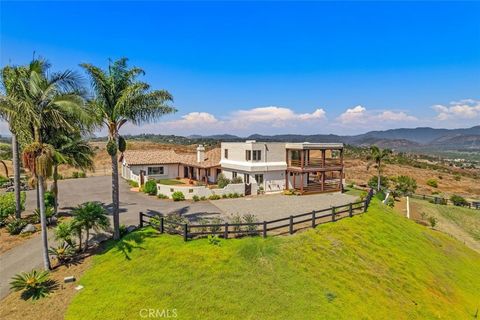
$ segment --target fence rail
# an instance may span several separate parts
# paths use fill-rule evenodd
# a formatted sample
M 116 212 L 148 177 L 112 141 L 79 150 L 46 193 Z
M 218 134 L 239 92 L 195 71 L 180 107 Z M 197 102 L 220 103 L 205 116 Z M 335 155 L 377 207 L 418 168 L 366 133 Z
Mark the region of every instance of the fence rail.
M 435 204 L 461 206 L 470 208 L 475 209 L 480 209 L 480 200 L 476 201 L 468 202 L 470 201 L 459 203 L 454 202 L 447 198 L 445 198 L 438 196 L 432 195 L 416 194 L 412 194 L 411 196 L 412 198 L 424 200 L 429 201 Z
M 308 212 L 268 221 L 245 223 L 231 223 L 227 222 L 220 224 L 202 224 L 180 223 L 169 220 L 163 216 L 146 214 L 142 212 L 139 213 L 139 228 L 150 225 L 162 233 L 181 234 L 186 242 L 190 238 L 212 235 L 217 235 L 222 237 L 228 239 L 230 235 L 237 236 L 248 236 L 261 235 L 266 238 L 268 233 L 272 231 L 286 229 L 285 231 L 276 234 L 288 233 L 292 234 L 296 231 L 310 227 L 315 228 L 317 225 L 329 222 L 334 222 L 340 219 L 363 213 L 367 211 L 373 193 L 371 191 L 365 200 L 334 207 Z

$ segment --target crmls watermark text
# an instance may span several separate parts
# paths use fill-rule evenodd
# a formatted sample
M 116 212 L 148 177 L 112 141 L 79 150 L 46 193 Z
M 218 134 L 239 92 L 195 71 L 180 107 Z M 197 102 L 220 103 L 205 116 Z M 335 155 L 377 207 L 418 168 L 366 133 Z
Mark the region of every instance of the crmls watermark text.
M 143 308 L 145 309 L 140 309 L 139 314 L 141 318 L 177 318 L 177 309 L 161 309 L 147 308 Z

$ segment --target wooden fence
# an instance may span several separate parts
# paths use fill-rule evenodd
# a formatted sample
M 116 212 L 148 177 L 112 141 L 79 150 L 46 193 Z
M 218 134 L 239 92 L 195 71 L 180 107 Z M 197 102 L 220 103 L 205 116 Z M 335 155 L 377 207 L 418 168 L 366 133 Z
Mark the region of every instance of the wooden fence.
M 478 201 L 466 202 L 465 204 L 455 203 L 453 202 L 449 199 L 438 196 L 431 195 L 417 194 L 412 194 L 411 197 L 414 198 L 428 201 L 435 204 L 448 205 L 462 206 L 474 209 L 480 209 L 480 201 Z
M 343 218 L 366 212 L 371 201 L 372 193 L 370 193 L 365 200 L 320 210 L 316 210 L 309 212 L 278 219 L 268 221 L 247 223 L 231 223 L 227 222 L 219 224 L 201 224 L 179 223 L 158 215 L 150 215 L 139 212 L 139 228 L 149 225 L 163 233 L 177 234 L 183 236 L 184 241 L 193 238 L 211 235 L 217 235 L 226 239 L 230 237 L 261 235 L 266 238 L 268 234 L 279 234 L 286 233 L 293 234 L 295 231 L 309 227 L 315 228 L 317 225 L 329 222 L 334 222 Z

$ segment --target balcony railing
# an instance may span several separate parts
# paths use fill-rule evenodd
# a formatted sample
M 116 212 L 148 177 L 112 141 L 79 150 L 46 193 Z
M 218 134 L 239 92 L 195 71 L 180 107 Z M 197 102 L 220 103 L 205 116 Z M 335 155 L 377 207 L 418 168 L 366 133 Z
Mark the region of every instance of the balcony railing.
M 324 163 L 321 159 L 308 159 L 310 160 L 305 160 L 304 167 L 305 168 L 321 168 L 338 167 L 342 166 L 340 159 L 326 159 Z M 287 166 L 292 167 L 301 168 L 301 160 L 298 160 L 290 159 Z

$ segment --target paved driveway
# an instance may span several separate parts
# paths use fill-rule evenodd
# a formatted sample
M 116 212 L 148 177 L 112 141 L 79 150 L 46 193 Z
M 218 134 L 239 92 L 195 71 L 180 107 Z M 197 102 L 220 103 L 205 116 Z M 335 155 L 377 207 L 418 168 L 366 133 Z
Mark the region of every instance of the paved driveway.
M 213 216 L 221 214 L 221 210 L 208 202 L 184 202 L 162 201 L 156 198 L 137 192 L 131 192 L 125 181 L 120 180 L 120 220 L 121 224 L 129 225 L 131 224 L 138 225 L 138 215 L 139 211 L 146 212 L 167 214 L 165 213 L 177 212 L 190 217 Z M 72 208 L 86 201 L 99 201 L 111 209 L 111 177 L 102 176 L 79 179 L 71 179 L 59 181 L 59 213 L 67 212 Z M 42 266 L 42 251 L 40 237 L 39 235 L 30 239 L 21 245 L 6 252 L 0 256 L 0 300 L 8 293 L 10 279 L 18 272 L 28 271 Z M 36 190 L 27 192 L 26 212 L 32 212 L 36 206 Z M 53 239 L 49 239 L 52 245 Z
M 253 198 L 224 199 L 212 202 L 227 216 L 238 214 L 242 215 L 246 213 L 254 214 L 259 221 L 272 220 L 309 212 L 346 204 L 356 201 L 357 197 L 345 194 L 337 193 L 329 193 L 325 194 L 321 194 L 298 196 L 288 196 L 280 194 L 258 196 Z

